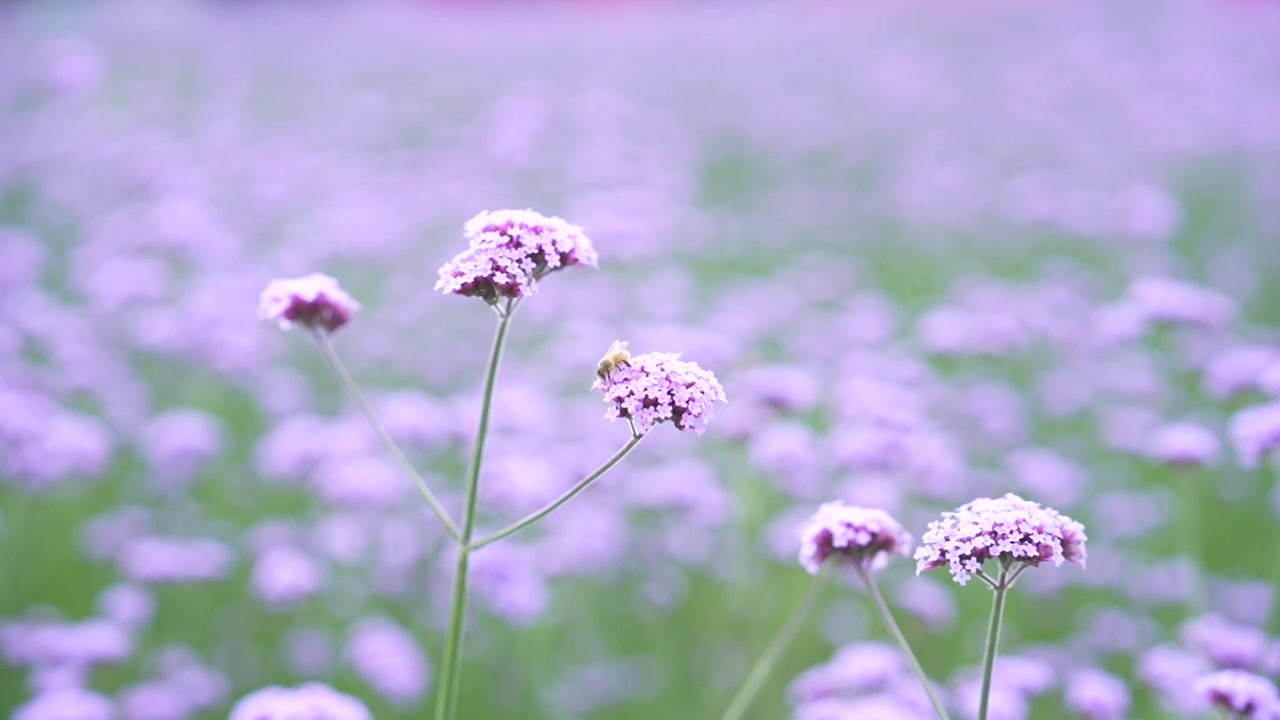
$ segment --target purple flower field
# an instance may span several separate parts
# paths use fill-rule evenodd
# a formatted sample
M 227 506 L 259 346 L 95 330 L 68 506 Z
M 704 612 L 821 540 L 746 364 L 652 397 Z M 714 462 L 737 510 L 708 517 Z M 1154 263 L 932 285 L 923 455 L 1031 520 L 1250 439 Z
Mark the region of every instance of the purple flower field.
M 0 6 L 0 712 L 16 720 L 491 720 L 929 720 L 1280 718 L 1280 3 L 1265 0 L 700 3 L 562 4 L 178 2 Z

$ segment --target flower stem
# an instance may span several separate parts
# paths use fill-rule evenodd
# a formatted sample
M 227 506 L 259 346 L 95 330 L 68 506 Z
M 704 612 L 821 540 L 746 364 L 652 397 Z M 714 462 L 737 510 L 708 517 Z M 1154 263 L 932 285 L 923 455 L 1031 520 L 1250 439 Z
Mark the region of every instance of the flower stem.
M 740 720 L 746 712 L 763 684 L 770 674 L 783 652 L 792 641 L 802 625 L 814 609 L 823 589 L 829 584 L 833 573 L 826 567 L 810 584 L 764 652 L 757 660 L 722 716 L 722 720 Z
M 943 704 L 938 697 L 933 686 L 892 615 L 880 592 L 872 574 L 860 565 L 855 565 L 856 570 L 873 601 L 884 623 L 899 645 L 928 696 L 939 719 L 944 720 L 950 720 Z
M 317 328 L 312 328 L 312 335 L 325 359 L 338 377 L 348 394 L 364 415 L 374 432 L 403 472 L 411 478 L 419 492 L 455 542 L 461 542 L 461 534 L 459 529 L 443 506 L 382 424 L 365 396 L 338 355 L 327 334 Z
M 987 640 L 984 654 L 981 693 L 978 720 L 987 720 L 988 714 L 990 692 L 995 661 L 997 653 L 1005 602 L 1005 595 L 1008 589 L 1008 566 L 1002 564 L 997 584 L 994 590 L 994 597 L 988 630 Z
M 480 473 L 497 376 L 506 340 L 514 304 L 508 300 L 505 312 L 500 312 L 492 346 L 484 383 L 478 427 L 466 479 L 464 519 L 460 537 L 452 594 L 450 616 L 436 698 L 436 720 L 451 720 L 456 714 L 461 675 L 461 662 L 467 601 L 467 587 L 470 551 L 468 545 L 474 530 Z
M 633 435 L 626 444 L 594 471 L 547 505 L 504 528 L 471 543 L 468 548 L 473 551 L 519 532 L 550 514 L 586 489 L 620 462 L 634 449 L 645 436 L 641 435 Z

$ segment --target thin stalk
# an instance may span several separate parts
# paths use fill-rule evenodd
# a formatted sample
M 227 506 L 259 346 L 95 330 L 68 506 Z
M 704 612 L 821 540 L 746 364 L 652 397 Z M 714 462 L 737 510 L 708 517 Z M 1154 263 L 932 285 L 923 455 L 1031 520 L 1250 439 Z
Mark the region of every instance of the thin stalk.
M 978 720 L 987 720 L 988 714 L 990 692 L 1003 616 L 1006 592 L 1008 588 L 1007 580 L 1008 574 L 1008 566 L 1002 563 L 997 586 L 994 590 L 994 597 L 988 630 L 987 640 L 984 654 L 982 682 Z
M 767 679 L 780 657 L 815 607 L 823 589 L 829 584 L 833 574 L 830 568 L 824 568 L 817 578 L 812 581 L 762 655 L 758 658 L 722 716 L 722 720 L 740 720 L 746 712 L 763 684 Z
M 514 304 L 508 300 L 505 312 L 500 312 L 490 354 L 484 383 L 478 427 L 466 479 L 464 515 L 452 592 L 450 617 L 441 666 L 435 714 L 437 720 L 451 720 L 456 714 L 461 674 L 460 668 L 466 612 L 470 550 L 468 546 L 474 530 L 480 473 L 497 376 L 506 340 Z
M 860 565 L 855 565 L 856 570 L 873 601 L 884 623 L 899 645 L 928 696 L 939 719 L 949 720 L 949 716 L 937 695 L 930 680 L 918 660 L 884 600 L 871 573 Z
M 374 432 L 403 472 L 411 478 L 419 492 L 455 542 L 461 542 L 461 532 L 446 510 L 382 424 L 369 402 L 338 355 L 327 334 L 317 328 L 312 328 L 312 335 L 325 359 L 340 380 L 347 393 L 364 415 Z
M 633 435 L 626 444 L 600 466 L 556 499 L 545 506 L 504 528 L 471 543 L 468 547 L 473 551 L 514 534 L 528 527 L 550 514 L 586 489 L 620 462 L 638 445 L 645 435 Z

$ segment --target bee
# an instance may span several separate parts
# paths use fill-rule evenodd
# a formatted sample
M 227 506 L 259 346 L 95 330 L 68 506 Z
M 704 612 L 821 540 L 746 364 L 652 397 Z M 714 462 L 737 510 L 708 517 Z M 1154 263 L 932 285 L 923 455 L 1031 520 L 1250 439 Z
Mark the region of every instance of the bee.
M 631 354 L 627 349 L 628 341 L 615 340 L 610 346 L 606 354 L 602 357 L 597 366 L 597 375 L 601 382 L 606 384 L 610 381 L 612 373 L 620 367 L 630 367 Z

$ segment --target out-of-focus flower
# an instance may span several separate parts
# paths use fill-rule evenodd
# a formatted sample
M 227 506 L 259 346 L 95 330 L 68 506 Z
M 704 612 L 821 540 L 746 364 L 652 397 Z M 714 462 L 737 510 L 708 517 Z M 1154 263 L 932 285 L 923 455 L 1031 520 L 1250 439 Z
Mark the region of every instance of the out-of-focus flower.
M 10 720 L 116 720 L 117 715 L 112 701 L 99 694 L 82 688 L 64 688 L 39 694 L 15 710 Z
M 360 621 L 351 631 L 346 650 L 347 659 L 357 674 L 386 700 L 397 705 L 410 705 L 419 700 L 427 691 L 430 671 L 428 660 L 416 640 L 400 626 L 386 618 L 375 617 Z
M 575 265 L 597 266 L 597 254 L 582 229 L 556 217 L 547 217 L 531 210 L 500 210 L 482 212 L 466 223 L 465 232 L 470 246 L 440 268 L 436 289 L 448 294 L 479 297 L 492 304 L 500 300 L 524 297 L 536 292 L 537 281 L 549 272 Z
M 1219 616 L 1210 614 L 1196 618 L 1184 624 L 1180 631 L 1181 640 L 1189 646 L 1201 650 L 1219 668 L 1253 670 L 1259 666 L 1269 648 L 1269 640 L 1265 631 L 1259 628 L 1235 624 Z
M 118 562 L 122 573 L 132 581 L 144 583 L 170 583 L 207 582 L 221 580 L 229 573 L 235 562 L 235 555 L 227 545 L 216 540 L 200 538 L 182 538 L 159 536 L 147 536 L 130 541 L 120 551 Z
M 1013 451 L 1005 457 L 1004 464 L 1014 478 L 1017 487 L 1059 506 L 1071 506 L 1079 500 L 1087 484 L 1087 478 L 1079 466 L 1056 452 L 1046 448 L 1028 447 Z
M 491 546 L 472 558 L 471 582 L 474 596 L 497 615 L 516 625 L 529 625 L 535 622 L 547 609 L 550 604 L 550 592 L 545 578 L 539 570 L 529 549 L 522 546 L 508 543 Z
M 887 644 L 874 642 L 861 642 L 840 648 L 828 662 L 811 668 L 798 675 L 790 684 L 787 691 L 788 696 L 793 703 L 802 704 L 825 698 L 866 693 L 882 689 L 899 673 L 906 667 L 901 650 Z
M 121 713 L 126 720 L 186 720 L 195 709 L 182 689 L 161 680 L 154 680 L 140 683 L 126 688 L 119 693 L 117 700 Z
M 294 688 L 268 687 L 255 691 L 243 697 L 232 709 L 228 720 L 296 720 L 303 718 L 310 720 L 372 720 L 372 715 L 361 701 L 351 696 L 340 693 L 325 685 L 317 683 L 310 683 Z
M 1128 289 L 1127 293 L 1130 300 L 1140 307 L 1148 320 L 1155 322 L 1198 327 L 1210 330 L 1222 330 L 1234 320 L 1238 309 L 1235 302 L 1229 297 L 1211 289 L 1185 281 L 1164 277 L 1145 277 L 1134 281 Z
M 1223 670 L 1206 676 L 1196 681 L 1196 691 L 1212 706 L 1233 713 L 1242 718 L 1265 720 L 1272 720 L 1280 715 L 1280 697 L 1274 684 L 1264 677 L 1240 670 Z
M 1096 669 L 1085 669 L 1073 673 L 1066 682 L 1065 699 L 1068 708 L 1088 720 L 1123 720 L 1132 703 L 1131 694 L 1123 681 L 1112 675 Z
M 1171 645 L 1159 645 L 1148 650 L 1139 658 L 1136 670 L 1137 676 L 1160 692 L 1162 704 L 1173 712 L 1202 712 L 1208 703 L 1196 692 L 1195 681 L 1212 669 L 1199 653 Z
M 839 562 L 847 562 L 866 570 L 877 568 L 887 563 L 887 554 L 907 555 L 910 549 L 912 538 L 893 517 L 881 509 L 845 505 L 842 501 L 834 501 L 821 506 L 801 533 L 800 563 L 811 574 L 817 574 L 825 562 L 834 555 Z
M 323 588 L 326 578 L 325 570 L 314 558 L 300 550 L 288 545 L 267 549 L 258 559 L 253 569 L 251 582 L 255 593 L 268 605 L 275 607 L 293 604 L 312 596 Z
M 716 401 L 727 402 L 724 391 L 714 374 L 691 362 L 679 360 L 680 354 L 654 352 L 632 357 L 630 366 L 616 369 L 608 382 L 597 379 L 593 387 L 603 391 L 605 402 L 612 405 L 605 415 L 611 419 L 632 419 L 638 432 L 644 434 L 657 425 L 668 420 L 679 430 L 692 430 L 701 435 L 714 415 L 712 404 Z
M 141 438 L 142 451 L 154 471 L 160 478 L 185 484 L 200 465 L 216 456 L 222 448 L 222 429 L 218 420 L 207 413 L 198 410 L 184 409 L 167 412 L 151 419 L 142 429 Z
M 335 278 L 321 273 L 315 273 L 301 277 L 274 280 L 262 291 L 259 307 L 259 319 L 275 321 L 283 329 L 288 329 L 296 323 L 312 328 L 318 328 L 331 332 L 348 323 L 360 308 L 360 304 L 342 289 Z
M 1265 457 L 1280 449 L 1280 401 L 1241 410 L 1232 417 L 1229 432 L 1240 464 L 1248 469 L 1255 469 L 1260 465 Z
M 997 677 L 990 690 L 987 720 L 1027 720 L 1030 716 L 1030 698 L 1015 688 L 1002 684 Z M 977 720 L 980 706 L 981 686 L 978 681 L 972 680 L 958 684 L 954 690 L 954 696 L 963 716 L 973 720 Z
M 980 498 L 960 507 L 956 511 L 943 513 L 942 519 L 930 523 L 915 554 L 918 573 L 946 565 L 954 579 L 963 586 L 990 559 L 1004 559 L 1034 567 L 1048 560 L 1059 567 L 1066 561 L 1084 565 L 1086 557 L 1084 525 L 1051 509 L 1009 493 L 1000 498 Z
M 72 623 L 43 620 L 19 620 L 0 625 L 0 649 L 8 663 L 34 666 L 66 664 L 88 665 L 119 662 L 131 655 L 135 646 L 134 637 L 127 629 L 109 620 L 90 619 Z
M 1015 690 L 1028 697 L 1045 693 L 1056 685 L 1058 681 L 1057 674 L 1049 663 L 1041 659 L 1019 655 L 1002 655 L 997 657 L 994 672 L 1003 687 Z
M 1166 464 L 1180 466 L 1200 466 L 1212 464 L 1220 449 L 1220 444 L 1216 436 L 1204 427 L 1190 422 L 1179 422 L 1166 425 L 1158 429 L 1151 440 L 1149 453 L 1152 458 Z
M 1243 345 L 1228 348 L 1219 352 L 1210 359 L 1204 371 L 1204 388 L 1209 396 L 1219 400 L 1224 400 L 1246 391 L 1262 389 L 1262 381 L 1265 373 L 1273 366 L 1280 362 L 1280 348 L 1269 346 Z
M 127 628 L 136 628 L 146 625 L 154 614 L 155 602 L 150 592 L 141 586 L 123 583 L 109 587 L 98 596 L 97 603 L 98 610 L 107 618 Z

